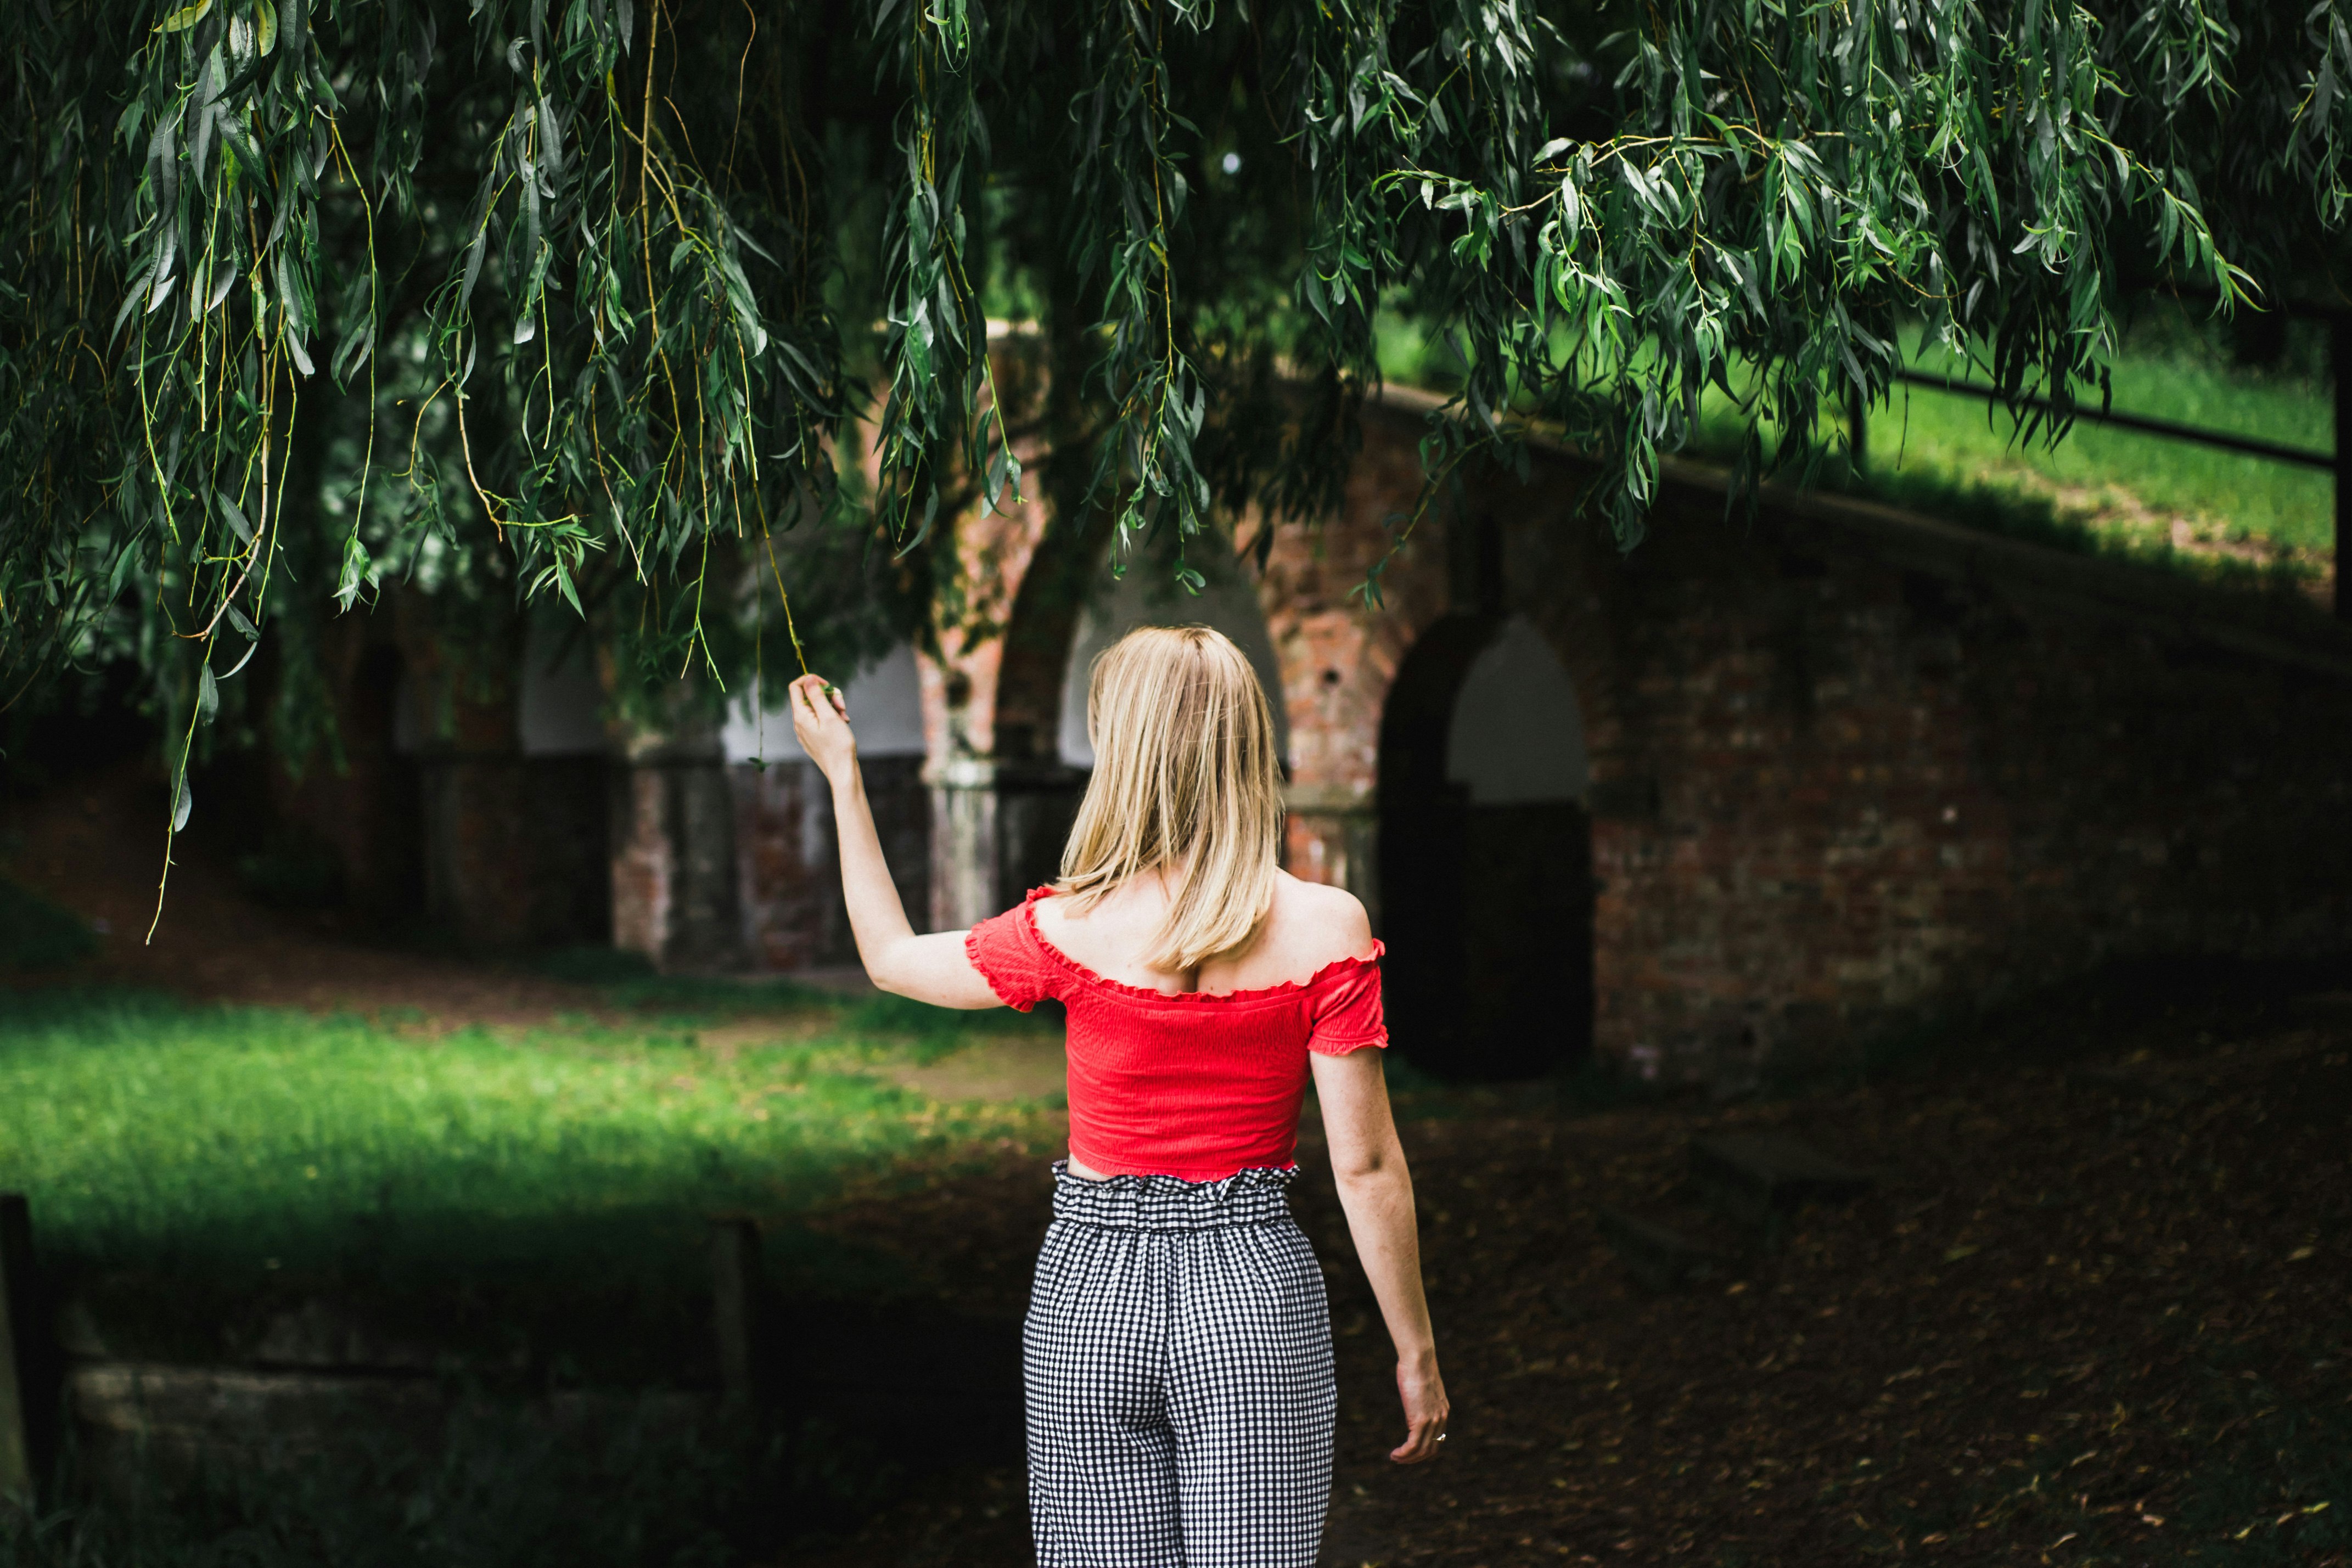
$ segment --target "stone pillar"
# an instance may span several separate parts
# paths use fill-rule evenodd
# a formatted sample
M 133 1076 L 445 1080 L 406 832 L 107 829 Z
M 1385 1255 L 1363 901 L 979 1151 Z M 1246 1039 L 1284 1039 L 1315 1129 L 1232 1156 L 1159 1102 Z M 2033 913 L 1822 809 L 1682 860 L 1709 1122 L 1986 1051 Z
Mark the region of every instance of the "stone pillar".
M 932 930 L 962 930 L 1018 903 L 1029 889 L 1056 877 L 1063 850 L 1085 788 L 1087 774 L 1056 762 L 963 756 L 926 770 L 932 799 L 930 911 Z
M 999 872 L 1003 908 L 1016 903 L 1031 889 L 1058 878 L 1063 854 L 1090 775 L 1055 761 L 1029 761 L 1016 764 L 1000 760 L 997 766 Z
M 930 855 L 930 930 L 966 929 L 1007 906 L 998 898 L 998 803 L 993 759 L 959 757 L 926 772 L 933 803 Z
M 740 967 L 744 958 L 740 874 L 736 852 L 736 802 L 718 724 L 710 718 L 683 716 L 666 733 L 641 733 L 629 740 L 613 793 L 613 927 L 614 946 L 644 954 L 663 972 L 728 970 Z
M 1286 869 L 1301 880 L 1345 888 L 1363 903 L 1376 932 L 1381 929 L 1380 883 L 1377 858 L 1377 795 L 1371 787 L 1349 783 L 1334 784 L 1295 784 L 1286 789 Z

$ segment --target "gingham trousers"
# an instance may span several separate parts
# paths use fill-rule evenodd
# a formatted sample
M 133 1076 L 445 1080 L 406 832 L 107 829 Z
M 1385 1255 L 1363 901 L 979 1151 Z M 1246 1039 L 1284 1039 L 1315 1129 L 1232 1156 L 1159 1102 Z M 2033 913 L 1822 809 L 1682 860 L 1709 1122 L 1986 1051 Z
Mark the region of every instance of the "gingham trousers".
M 1084 1180 L 1055 1165 L 1055 1216 L 1039 1259 L 1023 1338 L 1030 1502 L 1039 1568 L 1310 1568 L 1318 1552 L 1331 1482 L 1336 1394 L 1328 1315 L 1321 1272 L 1285 1197 L 1295 1170 L 1250 1169 L 1219 1182 L 1193 1183 L 1160 1176 Z

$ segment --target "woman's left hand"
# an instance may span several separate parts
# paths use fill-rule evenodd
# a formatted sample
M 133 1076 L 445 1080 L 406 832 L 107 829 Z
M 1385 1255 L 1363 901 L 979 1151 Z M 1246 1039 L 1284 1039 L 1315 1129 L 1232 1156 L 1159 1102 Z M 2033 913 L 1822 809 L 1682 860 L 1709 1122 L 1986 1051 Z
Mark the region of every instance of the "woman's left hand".
M 1414 1358 L 1400 1360 L 1396 1377 L 1408 1425 L 1407 1440 L 1389 1455 L 1392 1461 L 1402 1464 L 1420 1463 L 1437 1457 L 1439 1444 L 1444 1440 L 1450 1417 L 1450 1408 L 1433 1350 Z

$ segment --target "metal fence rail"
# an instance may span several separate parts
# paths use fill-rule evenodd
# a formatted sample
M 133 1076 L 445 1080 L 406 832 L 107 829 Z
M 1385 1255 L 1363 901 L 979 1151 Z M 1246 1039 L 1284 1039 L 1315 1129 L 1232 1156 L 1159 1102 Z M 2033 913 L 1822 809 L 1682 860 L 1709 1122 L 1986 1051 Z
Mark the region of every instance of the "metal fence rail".
M 2321 452 L 2127 413 L 2077 405 L 2071 417 L 2080 423 L 2115 426 L 2172 440 L 2200 444 L 2262 460 L 2329 471 L 2335 477 L 2333 555 L 2335 563 L 2334 612 L 2338 618 L 2352 620 L 2352 583 L 2347 583 L 2346 567 L 2352 551 L 2352 398 L 2347 395 L 2347 382 L 2352 382 L 2352 315 L 2298 310 L 2299 316 L 2327 320 L 2330 331 L 2330 362 L 2335 373 L 2334 406 L 2335 450 Z M 1906 369 L 1895 371 L 1895 382 L 1991 402 L 2010 402 L 1996 387 L 1965 379 Z M 1849 438 L 1854 463 L 1860 467 L 1867 450 L 1868 411 L 1851 390 L 1846 402 Z M 2035 393 L 2021 393 L 2014 404 L 2049 414 L 2056 412 L 2051 401 Z
M 2150 417 L 2078 404 L 2071 415 L 2076 423 L 2109 425 L 2206 445 L 2273 461 L 2334 471 L 2338 458 L 2332 453 L 2294 447 L 2228 433 L 2209 430 Z M 2004 402 L 1998 389 L 1983 383 L 1906 369 L 1895 372 L 1897 382 L 1991 402 Z M 2023 393 L 2017 400 L 2019 404 L 2045 413 L 2055 413 L 2054 403 L 2039 394 Z

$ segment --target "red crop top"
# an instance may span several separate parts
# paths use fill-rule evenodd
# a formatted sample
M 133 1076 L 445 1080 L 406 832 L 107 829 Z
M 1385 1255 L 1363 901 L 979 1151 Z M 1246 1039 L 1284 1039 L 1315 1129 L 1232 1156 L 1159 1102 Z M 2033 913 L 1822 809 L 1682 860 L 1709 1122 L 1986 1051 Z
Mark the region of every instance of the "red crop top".
M 1305 981 L 1228 993 L 1165 994 L 1103 978 L 1051 946 L 1037 930 L 1033 905 L 1052 890 L 1040 887 L 1022 905 L 971 928 L 966 948 L 974 966 L 1005 1004 L 1025 1012 L 1046 997 L 1062 1000 L 1067 1009 L 1067 1078 L 1071 1155 L 1104 1175 L 1167 1175 L 1189 1181 L 1220 1180 L 1245 1168 L 1291 1164 L 1311 1051 L 1335 1055 L 1387 1044 L 1381 997 L 1380 943 L 1368 957 L 1339 959 Z

